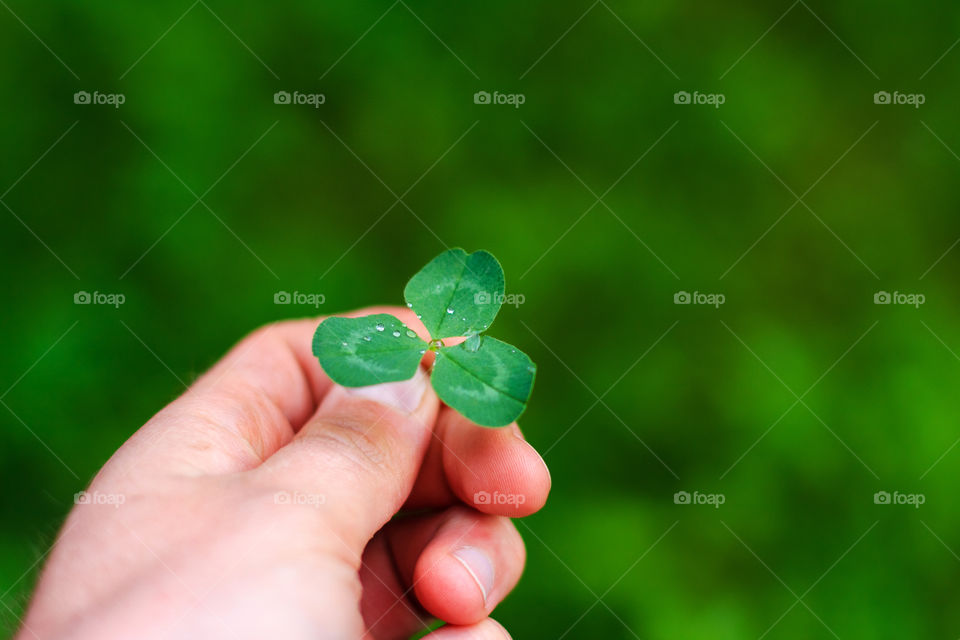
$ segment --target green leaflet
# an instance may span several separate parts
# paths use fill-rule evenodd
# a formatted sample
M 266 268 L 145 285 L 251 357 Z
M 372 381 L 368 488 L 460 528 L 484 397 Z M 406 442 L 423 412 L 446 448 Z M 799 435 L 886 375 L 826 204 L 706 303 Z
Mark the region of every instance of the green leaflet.
M 405 380 L 414 375 L 426 348 L 425 343 L 413 332 L 392 315 L 378 314 L 359 318 L 330 317 L 321 323 L 314 335 L 313 342 L 313 351 L 327 375 L 336 383 L 348 387 L 353 387 Z
M 527 355 L 510 345 L 490 337 L 483 337 L 473 351 L 467 342 L 457 346 L 443 348 L 438 351 L 432 377 L 432 384 L 439 397 L 447 404 L 475 423 L 484 426 L 503 426 L 511 423 L 523 412 L 531 393 L 535 375 L 535 365 Z
M 404 291 L 405 301 L 419 316 L 432 338 L 439 339 L 468 335 L 486 330 L 493 321 L 501 305 L 505 288 L 503 271 L 499 263 L 490 253 L 481 250 L 469 255 L 462 249 L 457 248 L 442 253 L 411 278 Z
M 415 311 L 431 335 L 431 342 L 424 341 L 392 315 L 380 314 L 357 318 L 327 318 L 318 326 L 313 339 L 313 351 L 327 375 L 338 385 L 354 387 L 406 380 L 415 374 L 426 351 L 435 351 L 436 359 L 431 375 L 432 385 L 442 401 L 478 425 L 493 427 L 511 424 L 524 410 L 532 390 L 536 367 L 527 355 L 508 344 L 482 334 L 498 314 L 505 288 L 503 271 L 496 259 L 488 252 L 480 251 L 470 254 L 458 248 L 440 254 L 410 279 L 403 293 L 408 306 Z M 456 346 L 443 346 L 442 338 L 466 336 L 467 340 Z

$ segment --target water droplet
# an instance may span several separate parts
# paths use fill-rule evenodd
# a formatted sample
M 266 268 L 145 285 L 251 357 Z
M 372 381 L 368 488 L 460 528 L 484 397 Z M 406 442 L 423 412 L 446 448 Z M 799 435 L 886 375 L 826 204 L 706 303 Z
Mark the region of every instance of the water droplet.
M 412 308 L 412 303 L 408 302 L 407 301 L 406 305 L 408 308 Z
M 475 352 L 479 350 L 481 343 L 481 338 L 478 334 L 474 333 L 469 335 L 467 339 L 464 343 L 464 347 L 467 351 L 471 352 Z
M 382 323 L 378 323 L 375 325 L 375 329 L 379 332 L 385 331 L 384 330 L 385 328 L 383 324 Z
M 464 321 L 465 323 L 466 319 L 465 317 L 461 317 L 461 321 Z
M 422 314 L 418 314 L 420 313 L 416 314 L 416 316 L 418 319 L 422 319 Z
M 342 347 L 346 348 L 347 346 L 348 348 L 348 343 L 346 342 L 342 342 Z
M 433 340 L 430 345 L 434 348 L 440 348 L 444 346 L 442 340 L 438 339 L 437 340 Z
M 363 340 L 368 342 L 371 341 L 371 337 L 369 336 L 363 336 Z
M 419 351 L 420 355 L 424 355 L 426 351 L 426 349 L 422 349 Z
M 412 330 L 407 329 L 406 334 L 407 336 L 412 338 L 417 337 L 417 334 Z
M 455 313 L 454 309 L 450 308 L 447 308 L 446 311 L 447 314 L 451 314 L 451 315 Z
M 533 366 L 529 366 L 528 365 L 527 370 L 530 373 L 534 373 L 535 369 L 535 367 Z
M 393 337 L 400 337 L 401 334 L 400 331 L 396 330 L 392 332 Z

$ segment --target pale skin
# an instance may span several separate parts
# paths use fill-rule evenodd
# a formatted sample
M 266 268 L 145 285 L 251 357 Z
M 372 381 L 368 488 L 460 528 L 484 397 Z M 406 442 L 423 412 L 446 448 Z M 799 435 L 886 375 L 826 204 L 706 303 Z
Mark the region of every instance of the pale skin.
M 332 384 L 309 350 L 318 319 L 271 324 L 245 338 L 184 393 L 154 416 L 111 457 L 89 486 L 90 504 L 79 504 L 71 512 L 46 563 L 17 640 L 210 639 L 406 639 L 434 617 L 449 623 L 427 636 L 431 640 L 509 639 L 508 631 L 488 616 L 517 583 L 525 561 L 524 545 L 510 518 L 528 515 L 543 507 L 551 484 L 547 466 L 514 425 L 495 430 L 476 426 L 439 402 L 423 369 L 410 381 L 350 390 Z M 415 316 L 408 309 L 378 308 L 349 314 L 391 313 L 425 336 Z

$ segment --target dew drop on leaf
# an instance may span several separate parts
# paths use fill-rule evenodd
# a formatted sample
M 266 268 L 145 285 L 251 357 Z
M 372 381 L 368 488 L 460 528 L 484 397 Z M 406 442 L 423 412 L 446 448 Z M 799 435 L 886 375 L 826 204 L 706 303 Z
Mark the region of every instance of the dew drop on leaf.
M 385 328 L 383 324 L 382 323 L 378 323 L 375 325 L 375 329 L 379 332 L 385 331 L 384 330 Z
M 392 332 L 393 337 L 400 337 L 401 334 L 400 331 L 396 330 Z
M 454 309 L 450 308 L 446 308 L 446 313 L 451 315 L 455 313 Z
M 481 338 L 479 334 L 475 333 L 470 333 L 467 339 L 464 343 L 464 348 L 468 351 L 473 353 L 478 351 L 480 347 L 481 343 Z
M 409 337 L 414 338 L 412 337 L 417 337 L 417 334 L 412 330 L 408 329 L 405 334 Z
M 371 337 L 369 336 L 363 336 L 363 340 L 368 342 L 371 341 Z

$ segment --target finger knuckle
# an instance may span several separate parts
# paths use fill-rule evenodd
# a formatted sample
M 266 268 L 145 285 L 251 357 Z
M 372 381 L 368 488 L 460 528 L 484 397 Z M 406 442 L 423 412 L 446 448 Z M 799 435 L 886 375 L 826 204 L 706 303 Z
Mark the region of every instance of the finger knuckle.
M 387 440 L 377 436 L 376 431 L 369 422 L 350 417 L 339 417 L 326 419 L 311 426 L 306 436 L 311 441 L 319 444 L 335 456 L 340 456 L 356 468 L 369 473 L 380 473 L 392 471 L 393 448 Z

